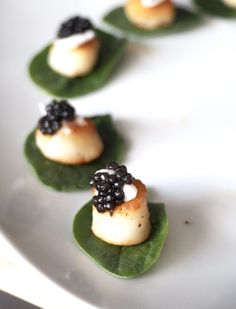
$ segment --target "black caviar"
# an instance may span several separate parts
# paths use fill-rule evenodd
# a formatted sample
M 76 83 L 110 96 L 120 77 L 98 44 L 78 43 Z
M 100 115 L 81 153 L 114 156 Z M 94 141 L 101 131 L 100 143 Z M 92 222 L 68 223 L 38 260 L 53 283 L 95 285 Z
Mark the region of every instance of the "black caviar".
M 90 20 L 83 18 L 79 16 L 74 16 L 76 17 L 71 18 L 65 22 L 61 25 L 57 35 L 58 38 L 65 38 L 70 36 L 74 34 L 82 33 L 88 30 L 93 29 L 93 26 Z
M 54 134 L 60 129 L 62 121 L 71 121 L 75 119 L 75 110 L 68 102 L 64 100 L 60 101 L 52 100 L 46 107 L 46 116 L 43 117 L 39 120 L 38 125 L 39 130 L 44 134 L 48 134 L 50 135 Z
M 124 202 L 124 193 L 123 188 L 125 184 L 132 184 L 134 179 L 132 175 L 127 172 L 127 168 L 123 165 L 119 165 L 115 162 L 110 162 L 112 163 L 107 164 L 105 168 L 114 172 L 112 175 L 107 172 L 98 172 L 94 174 L 89 184 L 94 187 L 97 191 L 97 195 L 93 196 L 93 204 L 96 208 L 98 212 L 102 212 L 109 211 L 112 213 L 113 209 Z
M 39 130 L 44 134 L 49 134 L 51 135 L 55 133 L 60 128 L 60 124 L 57 120 L 49 119 L 46 115 L 39 120 L 38 125 Z
M 71 121 L 69 120 L 74 120 L 75 116 L 75 110 L 67 101 L 63 100 L 64 101 L 60 101 L 52 100 L 46 107 L 46 112 L 49 119 L 58 120 L 66 120 Z

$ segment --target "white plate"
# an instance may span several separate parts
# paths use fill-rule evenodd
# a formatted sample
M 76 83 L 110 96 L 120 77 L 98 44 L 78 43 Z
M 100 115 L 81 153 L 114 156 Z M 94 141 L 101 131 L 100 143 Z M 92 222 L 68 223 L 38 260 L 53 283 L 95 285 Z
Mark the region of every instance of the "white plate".
M 73 218 L 77 211 L 91 196 L 89 192 L 66 194 L 51 191 L 36 180 L 22 154 L 23 140 L 39 118 L 38 102 L 50 100 L 27 78 L 27 64 L 32 54 L 53 38 L 60 21 L 77 13 L 91 15 L 96 22 L 116 1 L 98 1 L 29 1 L 3 0 L 1 4 L 0 28 L 2 33 L 0 54 L 1 64 L 1 128 L 1 153 L 0 224 L 2 230 L 18 250 L 51 279 L 80 298 L 98 307 L 109 308 L 197 308 L 235 308 L 236 276 L 236 229 L 235 225 L 236 209 L 235 177 L 236 103 L 235 83 L 236 61 L 236 23 L 220 20 L 211 20 L 204 26 L 187 33 L 154 39 L 135 41 L 131 44 L 124 59 L 106 87 L 90 95 L 73 101 L 81 114 L 112 113 L 117 121 L 117 126 L 126 138 L 129 145 L 125 162 L 133 174 L 143 180 L 150 189 L 149 200 L 165 202 L 170 222 L 169 236 L 159 261 L 151 270 L 139 278 L 130 280 L 116 279 L 101 270 L 77 248 L 73 241 L 71 229 Z M 191 224 L 185 225 L 187 219 Z

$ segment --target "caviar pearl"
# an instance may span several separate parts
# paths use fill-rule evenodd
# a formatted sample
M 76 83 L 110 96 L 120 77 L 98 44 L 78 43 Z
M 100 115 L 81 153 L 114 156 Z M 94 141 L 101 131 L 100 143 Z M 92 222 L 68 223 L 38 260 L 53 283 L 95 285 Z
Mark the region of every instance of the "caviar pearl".
M 58 32 L 58 38 L 65 38 L 70 36 L 74 34 L 82 33 L 88 30 L 93 29 L 92 23 L 87 19 L 83 18 L 79 16 L 75 16 L 77 17 L 70 18 L 69 20 L 62 24 Z
M 91 186 L 95 187 L 96 191 L 95 192 L 95 196 L 100 196 L 104 198 L 99 200 L 97 198 L 93 200 L 95 206 L 99 212 L 111 211 L 117 206 L 121 204 L 125 201 L 128 201 L 135 198 L 135 187 L 132 183 L 134 179 L 131 174 L 127 172 L 127 168 L 123 165 L 119 165 L 115 162 L 111 162 L 106 165 L 106 169 L 103 169 L 96 171 L 90 182 Z M 96 206 L 99 204 L 99 207 Z M 101 206 L 102 203 L 103 209 Z M 137 189 L 136 192 L 137 195 Z
M 46 111 L 46 116 L 43 117 L 39 120 L 38 125 L 39 130 L 44 134 L 50 134 L 50 135 L 54 134 L 60 129 L 62 121 L 64 120 L 71 121 L 75 119 L 75 109 L 66 101 L 59 101 L 53 100 L 47 105 L 45 109 Z
M 120 166 L 115 162 L 110 162 L 110 163 L 106 165 L 106 169 L 114 170 L 114 171 Z
M 60 129 L 61 125 L 59 121 L 48 118 L 48 116 L 44 116 L 39 120 L 38 125 L 39 130 L 44 134 L 54 135 L 52 134 L 54 134 Z

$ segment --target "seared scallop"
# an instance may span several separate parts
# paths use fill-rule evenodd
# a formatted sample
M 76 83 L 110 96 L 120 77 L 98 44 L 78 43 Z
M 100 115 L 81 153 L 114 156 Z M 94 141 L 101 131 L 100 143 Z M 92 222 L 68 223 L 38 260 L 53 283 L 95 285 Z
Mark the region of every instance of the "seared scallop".
M 51 68 L 51 69 L 60 74 L 69 78 L 86 75 L 91 72 L 96 64 L 98 57 L 100 45 L 100 40 L 97 35 L 96 31 L 93 26 L 90 20 L 86 18 L 80 16 L 76 16 L 69 19 L 61 24 L 58 32 L 57 37 L 49 49 L 48 58 L 48 64 Z
M 38 147 L 44 156 L 49 159 L 60 163 L 67 164 L 84 164 L 92 161 L 99 157 L 103 151 L 103 143 L 97 131 L 96 127 L 93 122 L 89 119 L 82 119 L 77 117 L 74 121 L 62 121 L 62 124 L 59 130 L 54 134 L 44 134 L 37 128 L 35 135 L 36 139 L 36 143 Z
M 147 239 L 150 233 L 151 227 L 148 208 L 147 203 L 147 191 L 145 186 L 140 180 L 134 179 L 133 184 L 137 190 L 136 197 L 128 201 L 124 202 L 120 205 L 115 207 L 111 212 L 107 211 L 103 212 L 99 212 L 93 204 L 92 215 L 92 230 L 95 235 L 106 242 L 111 244 L 123 246 L 127 246 L 139 244 Z
M 61 46 L 56 43 L 53 43 L 49 51 L 48 59 L 48 63 L 51 68 L 56 72 L 64 76 L 71 78 L 79 76 L 84 76 L 92 71 L 97 61 L 100 45 L 100 41 L 98 37 L 96 37 L 91 40 L 83 44 L 72 49 L 69 49 Z
M 165 0 L 155 6 L 147 7 L 142 4 L 141 0 L 128 0 L 125 6 L 124 10 L 127 17 L 130 21 L 138 27 L 148 30 L 153 30 L 170 24 L 175 20 L 176 11 L 174 6 L 171 0 Z

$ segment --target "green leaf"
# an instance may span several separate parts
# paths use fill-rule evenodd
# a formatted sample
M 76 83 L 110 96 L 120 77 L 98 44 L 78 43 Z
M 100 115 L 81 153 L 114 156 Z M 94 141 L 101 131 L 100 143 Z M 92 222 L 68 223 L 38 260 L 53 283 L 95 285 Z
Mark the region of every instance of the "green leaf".
M 48 53 L 50 46 L 48 46 L 38 53 L 32 60 L 29 66 L 29 73 L 33 81 L 44 90 L 55 97 L 68 98 L 78 97 L 89 93 L 103 86 L 110 76 L 116 65 L 117 65 L 123 54 L 127 43 L 125 39 L 119 39 L 107 33 L 97 30 L 97 33 L 101 41 L 101 46 L 97 65 L 91 73 L 83 77 L 69 78 L 63 76 L 56 73 L 48 66 L 47 61 Z
M 75 217 L 73 225 L 73 233 L 76 241 L 80 248 L 100 267 L 111 274 L 123 278 L 131 278 L 139 275 L 148 270 L 157 260 L 162 250 L 168 231 L 168 223 L 164 205 L 160 204 L 148 203 L 150 213 L 152 228 L 149 238 L 144 242 L 140 244 L 132 246 L 118 246 L 109 244 L 96 237 L 91 230 L 92 216 L 92 201 L 90 201 L 82 208 L 79 211 Z
M 28 161 L 32 166 L 38 177 L 41 182 L 54 189 L 60 191 L 74 191 L 88 189 L 90 178 L 95 171 L 104 167 L 106 163 L 113 160 L 121 163 L 125 148 L 125 144 L 123 139 L 115 129 L 111 116 L 107 115 L 102 116 L 96 116 L 91 118 L 95 124 L 100 135 L 104 143 L 104 151 L 98 159 L 90 163 L 82 165 L 67 165 L 54 162 L 44 157 L 38 148 L 35 142 L 35 130 L 29 134 L 26 140 L 24 149 L 25 155 Z
M 144 36 L 148 37 L 151 36 L 157 36 L 171 34 L 187 30 L 196 26 L 200 24 L 202 20 L 200 16 L 185 9 L 177 7 L 177 16 L 175 21 L 171 25 L 165 26 L 161 28 L 153 30 L 148 30 L 142 29 L 137 27 L 129 21 L 124 12 L 123 7 L 118 7 L 107 14 L 103 19 L 104 21 L 126 33 L 129 34 Z
M 223 0 L 194 0 L 194 1 L 199 8 L 205 12 L 211 15 L 214 15 L 226 18 L 236 18 L 236 9 L 234 9 L 228 6 L 221 1 Z

